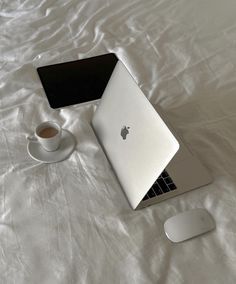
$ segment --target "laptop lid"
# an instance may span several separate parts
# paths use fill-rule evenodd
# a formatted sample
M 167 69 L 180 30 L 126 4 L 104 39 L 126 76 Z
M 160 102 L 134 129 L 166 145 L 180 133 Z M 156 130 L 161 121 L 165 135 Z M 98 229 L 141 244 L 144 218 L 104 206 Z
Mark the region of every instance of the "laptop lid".
M 104 92 L 101 100 L 92 120 L 92 125 L 96 135 L 106 154 L 129 201 L 133 209 L 137 207 L 147 192 L 178 150 L 179 144 L 164 122 L 135 82 L 133 78 L 121 61 L 118 61 Z

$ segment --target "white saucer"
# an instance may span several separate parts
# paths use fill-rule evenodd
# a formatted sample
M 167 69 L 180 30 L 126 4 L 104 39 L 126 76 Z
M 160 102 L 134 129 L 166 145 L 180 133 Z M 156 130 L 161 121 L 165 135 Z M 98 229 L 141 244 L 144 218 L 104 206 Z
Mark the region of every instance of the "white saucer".
M 73 135 L 68 130 L 62 129 L 62 136 L 61 143 L 58 149 L 58 150 L 52 152 L 48 152 L 44 150 L 40 144 L 36 142 L 29 141 L 27 145 L 27 150 L 30 156 L 35 160 L 41 162 L 47 163 L 51 163 L 58 162 L 64 160 L 70 156 L 70 155 L 74 150 L 76 143 L 76 141 Z

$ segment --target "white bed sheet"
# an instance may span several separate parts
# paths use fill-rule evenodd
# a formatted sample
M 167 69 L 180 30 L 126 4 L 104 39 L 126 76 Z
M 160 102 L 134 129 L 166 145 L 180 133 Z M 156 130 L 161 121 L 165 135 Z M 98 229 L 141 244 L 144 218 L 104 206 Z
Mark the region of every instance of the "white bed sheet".
M 125 1 L 105 0 L 94 1 L 4 0 L 0 2 L 0 245 L 0 283 L 110 283 L 195 283 L 236 283 L 236 125 L 236 67 L 236 6 L 233 0 L 178 1 L 170 0 Z M 212 175 L 214 182 L 210 185 L 136 212 L 132 211 L 92 131 L 89 123 L 97 105 L 73 106 L 56 111 L 49 107 L 35 68 L 39 66 L 93 56 L 113 51 L 123 61 L 154 106 L 158 104 L 166 111 L 172 123 Z M 55 120 L 75 135 L 77 140 L 76 150 L 67 161 L 53 164 L 38 163 L 29 157 L 26 150 L 26 137 L 42 120 Z M 204 207 L 215 217 L 216 231 L 180 244 L 172 244 L 164 235 L 163 222 L 172 215 L 195 207 Z

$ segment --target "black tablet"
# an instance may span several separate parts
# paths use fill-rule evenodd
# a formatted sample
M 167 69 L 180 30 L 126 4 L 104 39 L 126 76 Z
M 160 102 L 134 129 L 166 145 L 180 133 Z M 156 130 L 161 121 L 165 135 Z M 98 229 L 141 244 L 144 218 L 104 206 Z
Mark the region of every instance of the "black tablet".
M 99 99 L 101 97 L 115 66 L 118 60 L 115 54 L 111 53 L 79 60 L 63 63 L 45 66 L 37 68 L 38 73 L 50 105 L 53 108 L 59 108 L 71 105 L 83 103 Z

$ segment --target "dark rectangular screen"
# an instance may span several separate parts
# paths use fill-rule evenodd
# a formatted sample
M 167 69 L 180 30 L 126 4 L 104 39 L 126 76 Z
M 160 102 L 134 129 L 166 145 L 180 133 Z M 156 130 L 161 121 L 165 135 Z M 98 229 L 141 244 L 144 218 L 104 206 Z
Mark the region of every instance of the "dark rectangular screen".
M 70 105 L 82 103 L 98 99 L 101 97 L 109 80 L 118 59 L 115 54 L 111 53 L 94 57 L 58 64 L 50 65 L 37 68 L 38 73 L 50 105 L 53 108 L 58 108 Z

